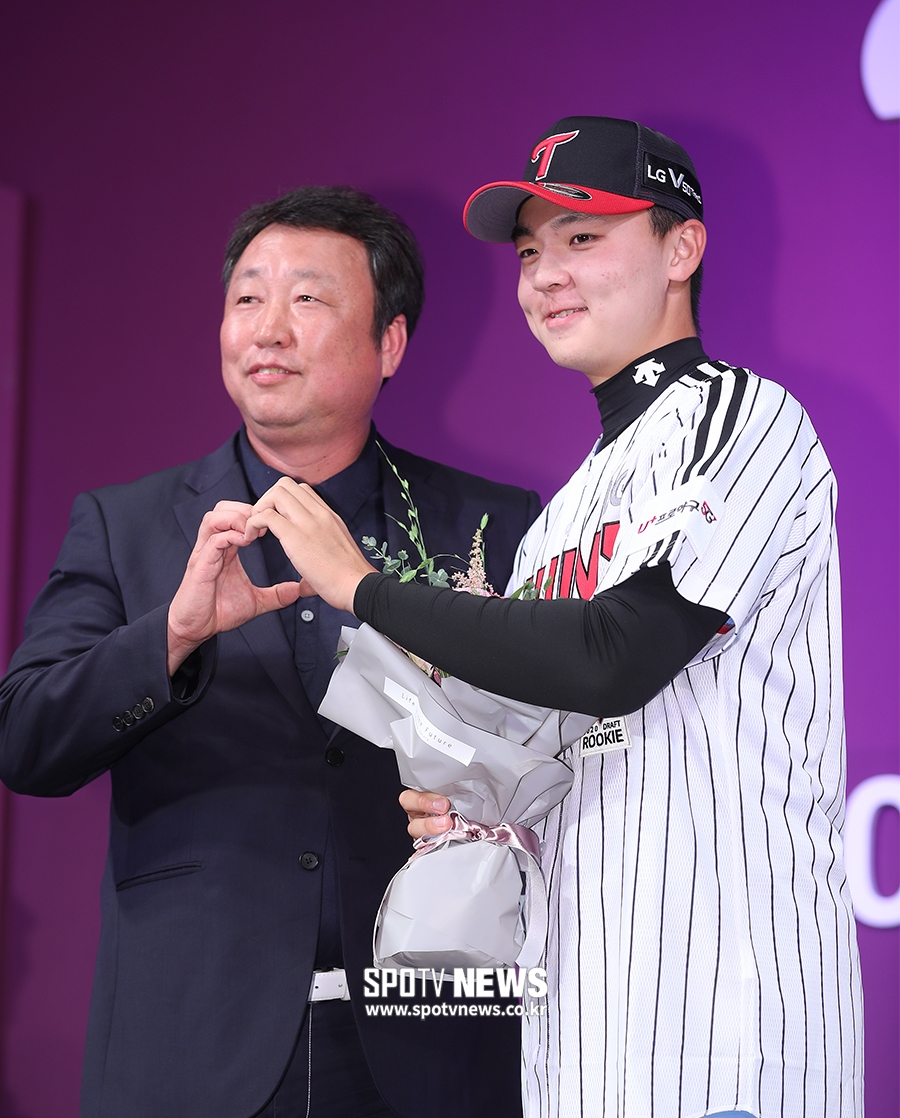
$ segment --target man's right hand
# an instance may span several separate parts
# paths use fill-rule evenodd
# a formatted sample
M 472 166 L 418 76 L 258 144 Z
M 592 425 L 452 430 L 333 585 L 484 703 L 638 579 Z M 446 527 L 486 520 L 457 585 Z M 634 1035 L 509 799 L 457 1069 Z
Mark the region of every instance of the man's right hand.
M 239 559 L 239 550 L 258 536 L 258 531 L 245 532 L 253 507 L 245 503 L 222 501 L 204 516 L 182 581 L 169 607 L 167 635 L 167 667 L 170 678 L 193 651 L 214 635 L 237 627 L 259 615 L 292 604 L 300 595 L 300 582 L 283 582 L 270 587 L 257 587 L 249 579 Z

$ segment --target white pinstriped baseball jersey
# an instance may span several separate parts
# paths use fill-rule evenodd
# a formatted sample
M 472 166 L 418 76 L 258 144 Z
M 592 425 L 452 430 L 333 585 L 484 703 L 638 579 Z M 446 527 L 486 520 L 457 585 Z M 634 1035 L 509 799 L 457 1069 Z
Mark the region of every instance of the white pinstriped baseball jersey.
M 844 768 L 838 568 L 834 532 L 835 483 L 829 464 L 805 412 L 780 386 L 721 363 L 702 362 L 665 389 L 610 445 L 593 451 L 522 541 L 511 586 L 535 574 L 547 597 L 586 597 L 622 581 L 644 564 L 669 561 L 675 585 L 685 598 L 726 612 L 734 626 L 719 635 L 647 705 L 624 718 L 628 746 L 584 756 L 585 746 L 569 751 L 576 778 L 571 793 L 544 823 L 544 869 L 552 898 L 547 960 L 551 989 L 547 1016 L 525 1016 L 523 1066 L 527 1118 L 585 1115 L 607 1118 L 692 1118 L 720 1110 L 745 1109 L 760 1117 L 846 1118 L 862 1114 L 862 1010 L 854 924 L 842 859 Z

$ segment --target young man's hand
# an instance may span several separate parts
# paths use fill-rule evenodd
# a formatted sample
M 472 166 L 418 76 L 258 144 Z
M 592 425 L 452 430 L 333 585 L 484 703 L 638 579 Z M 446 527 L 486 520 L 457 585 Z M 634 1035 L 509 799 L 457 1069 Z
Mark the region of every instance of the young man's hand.
M 415 839 L 430 835 L 439 834 L 448 830 L 452 824 L 448 813 L 451 808 L 449 800 L 444 796 L 431 792 L 423 792 L 407 789 L 399 796 L 399 802 L 409 818 L 408 832 Z
M 352 612 L 354 595 L 359 581 L 376 570 L 364 557 L 339 516 L 307 485 L 283 476 L 259 499 L 247 521 L 247 533 L 255 536 L 269 530 L 278 538 L 288 558 L 302 577 L 300 596 L 318 595 L 335 608 Z

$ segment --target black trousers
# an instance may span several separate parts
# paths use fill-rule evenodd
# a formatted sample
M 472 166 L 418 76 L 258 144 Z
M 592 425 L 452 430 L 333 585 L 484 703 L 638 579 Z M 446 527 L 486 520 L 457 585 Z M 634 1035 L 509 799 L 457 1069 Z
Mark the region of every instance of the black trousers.
M 374 1083 L 360 1043 L 350 1001 L 331 1000 L 308 1004 L 292 1059 L 278 1088 L 270 1101 L 254 1118 L 398 1118 L 397 1114 L 385 1104 Z

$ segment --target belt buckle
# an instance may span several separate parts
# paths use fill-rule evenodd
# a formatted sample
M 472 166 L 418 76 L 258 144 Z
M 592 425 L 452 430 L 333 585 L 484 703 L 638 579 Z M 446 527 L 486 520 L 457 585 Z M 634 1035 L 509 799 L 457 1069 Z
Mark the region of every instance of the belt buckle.
M 330 1000 L 350 1000 L 350 995 L 345 970 L 336 968 L 328 971 L 313 971 L 308 1001 L 315 1002 Z

